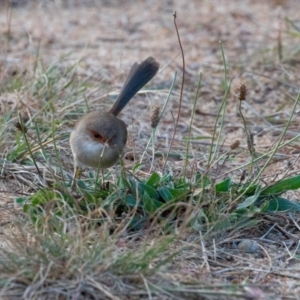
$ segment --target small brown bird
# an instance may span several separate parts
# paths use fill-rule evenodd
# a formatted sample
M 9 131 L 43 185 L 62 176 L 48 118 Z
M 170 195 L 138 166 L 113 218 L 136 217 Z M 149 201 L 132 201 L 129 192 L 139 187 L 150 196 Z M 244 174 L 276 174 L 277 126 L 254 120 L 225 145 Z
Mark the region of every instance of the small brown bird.
M 76 178 L 80 170 L 86 166 L 103 169 L 111 167 L 118 161 L 119 157 L 123 150 L 127 141 L 127 131 L 125 123 L 120 119 L 117 116 L 136 93 L 157 74 L 159 68 L 159 64 L 153 57 L 149 57 L 140 63 L 135 62 L 131 68 L 127 78 L 115 102 L 109 112 L 96 111 L 90 112 L 84 115 L 77 123 L 74 130 L 71 134 L 70 139 L 70 144 L 74 159 L 74 178 Z

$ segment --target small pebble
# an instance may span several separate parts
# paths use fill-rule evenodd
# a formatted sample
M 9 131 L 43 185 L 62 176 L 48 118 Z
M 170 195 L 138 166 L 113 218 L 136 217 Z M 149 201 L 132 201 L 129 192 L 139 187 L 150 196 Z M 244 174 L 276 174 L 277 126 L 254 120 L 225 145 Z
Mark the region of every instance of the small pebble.
M 260 248 L 258 243 L 252 240 L 247 239 L 243 239 L 238 245 L 238 249 L 245 252 L 250 253 L 255 253 L 259 251 L 260 249 Z

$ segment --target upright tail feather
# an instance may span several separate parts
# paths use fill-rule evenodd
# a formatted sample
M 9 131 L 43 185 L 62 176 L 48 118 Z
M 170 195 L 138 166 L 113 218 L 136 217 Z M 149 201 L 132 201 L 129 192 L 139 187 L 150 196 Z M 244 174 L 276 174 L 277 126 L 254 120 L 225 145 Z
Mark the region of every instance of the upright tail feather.
M 131 68 L 127 78 L 117 98 L 110 111 L 113 115 L 117 116 L 122 110 L 134 95 L 146 84 L 156 75 L 159 69 L 159 64 L 153 57 L 149 57 L 140 63 L 135 62 Z

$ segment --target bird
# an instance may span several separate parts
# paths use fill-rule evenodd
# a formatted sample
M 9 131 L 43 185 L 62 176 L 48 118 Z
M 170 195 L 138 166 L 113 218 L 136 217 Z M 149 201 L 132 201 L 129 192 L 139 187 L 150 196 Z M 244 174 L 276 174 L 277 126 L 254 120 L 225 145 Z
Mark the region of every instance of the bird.
M 70 136 L 70 145 L 74 161 L 74 165 L 73 184 L 76 179 L 86 167 L 90 167 L 103 170 L 111 167 L 117 163 L 127 141 L 127 130 L 126 125 L 123 120 L 119 119 L 117 116 L 138 91 L 156 75 L 159 69 L 159 64 L 156 59 L 150 56 L 141 62 L 135 62 L 132 66 L 125 82 L 113 105 L 109 111 L 92 111 L 87 113 L 78 120 Z

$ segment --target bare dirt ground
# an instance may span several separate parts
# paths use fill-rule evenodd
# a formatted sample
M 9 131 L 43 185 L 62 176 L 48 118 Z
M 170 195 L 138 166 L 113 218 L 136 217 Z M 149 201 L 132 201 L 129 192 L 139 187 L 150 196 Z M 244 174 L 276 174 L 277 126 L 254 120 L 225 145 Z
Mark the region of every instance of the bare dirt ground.
M 180 158 L 171 160 L 168 166 L 175 173 L 181 171 L 185 144 L 181 142 L 187 133 L 199 75 L 202 71 L 202 82 L 192 132 L 194 138 L 192 149 L 197 167 L 201 170 L 212 134 L 215 121 L 224 93 L 222 86 L 224 65 L 219 41 L 223 44 L 228 70 L 228 79 L 232 79 L 232 87 L 229 97 L 223 134 L 224 152 L 236 140 L 241 141 L 234 158 L 216 175 L 216 180 L 224 178 L 226 173 L 249 159 L 245 134 L 242 121 L 237 112 L 237 100 L 235 92 L 241 81 L 245 82 L 249 90 L 246 103 L 243 107 L 249 130 L 253 132 L 257 151 L 265 152 L 272 148 L 289 117 L 300 86 L 299 68 L 300 4 L 298 0 L 283 0 L 257 1 L 165 0 L 125 1 L 119 0 L 85 4 L 60 1 L 34 2 L 13 8 L 10 15 L 0 1 L 0 54 L 1 80 L 5 81 L 14 72 L 31 72 L 38 52 L 45 65 L 76 65 L 76 76 L 92 85 L 86 95 L 89 105 L 93 109 L 112 106 L 112 99 L 107 94 L 119 90 L 132 63 L 152 55 L 160 62 L 161 70 L 152 83 L 158 89 L 144 96 L 136 97 L 120 116 L 128 125 L 130 138 L 125 156 L 139 157 L 151 132 L 149 120 L 152 106 L 157 105 L 162 107 L 168 93 L 175 71 L 179 72 L 177 82 L 157 134 L 162 152 L 167 149 L 174 127 L 174 121 L 179 105 L 180 81 L 182 74 L 182 60 L 174 25 L 172 12 L 177 11 L 177 22 L 186 60 L 186 79 L 179 125 L 173 148 Z M 266 220 L 256 231 L 245 233 L 249 238 L 263 236 L 265 226 L 273 224 L 281 228 L 291 225 L 297 229 L 292 234 L 282 231 L 272 240 L 262 243 L 263 257 L 246 256 L 228 248 L 226 242 L 221 242 L 216 246 L 222 254 L 215 263 L 205 262 L 194 254 L 184 253 L 174 264 L 174 273 L 169 276 L 215 283 L 251 281 L 252 287 L 247 287 L 250 299 L 300 299 L 300 266 L 297 259 L 288 251 L 292 245 L 298 245 L 300 233 L 297 222 L 283 218 Z M 1 116 L 13 109 L 29 117 L 37 113 L 42 105 L 40 98 L 33 99 L 21 91 L 17 94 L 13 92 L 0 95 L 0 110 Z M 299 172 L 298 156 L 299 146 L 298 141 L 280 150 L 265 176 L 266 181 L 282 176 L 289 165 L 289 174 Z M 68 120 L 62 130 L 63 134 L 70 132 L 76 116 L 69 114 L 74 104 L 83 112 L 86 106 L 83 98 L 56 103 L 55 118 Z M 24 189 L 24 183 L 14 180 L 0 182 L 3 221 L 6 214 L 6 206 L 10 206 L 20 190 L 30 193 L 30 187 Z M 72 174 L 72 159 L 67 136 L 58 142 L 65 159 L 66 170 Z M 295 116 L 285 138 L 290 139 L 298 135 L 299 117 Z M 17 118 L 16 113 L 1 131 L 10 130 Z M 1 147 L 4 157 L 11 147 L 6 139 Z M 299 193 L 292 193 L 289 198 L 299 199 Z M 239 177 L 240 172 L 236 171 L 228 174 Z M 128 159 L 125 163 L 129 166 L 135 163 Z M 186 239 L 193 241 L 192 235 Z

